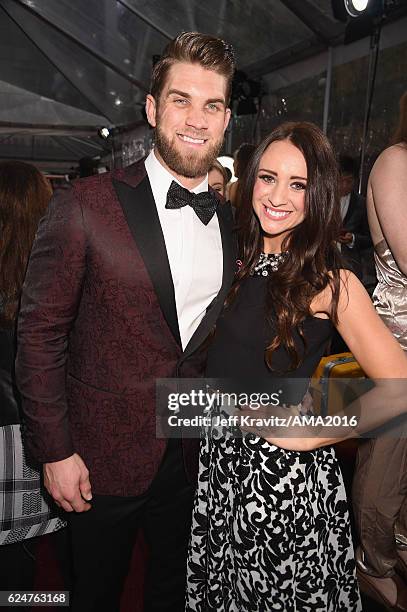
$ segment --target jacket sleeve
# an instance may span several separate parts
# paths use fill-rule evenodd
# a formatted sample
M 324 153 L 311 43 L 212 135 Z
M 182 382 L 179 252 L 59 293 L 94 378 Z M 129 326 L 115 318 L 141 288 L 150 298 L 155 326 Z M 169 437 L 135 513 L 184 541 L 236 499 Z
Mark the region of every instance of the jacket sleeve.
M 65 387 L 68 339 L 78 309 L 85 272 L 86 242 L 82 209 L 76 197 L 74 187 L 56 193 L 47 211 L 39 226 L 31 254 L 23 289 L 17 331 L 16 379 L 22 398 L 25 440 L 29 452 L 38 462 L 52 462 L 66 458 L 75 452 L 70 433 Z
M 354 234 L 355 239 L 354 248 L 361 250 L 371 247 L 373 244 L 371 238 L 368 222 L 365 198 L 356 194 L 352 197 L 356 198 L 354 204 L 354 211 L 349 224 L 345 224 L 346 229 Z

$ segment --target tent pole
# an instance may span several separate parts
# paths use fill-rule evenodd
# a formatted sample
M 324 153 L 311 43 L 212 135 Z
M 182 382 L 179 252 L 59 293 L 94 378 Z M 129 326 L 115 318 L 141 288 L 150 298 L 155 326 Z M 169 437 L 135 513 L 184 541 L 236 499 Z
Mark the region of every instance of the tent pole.
M 123 6 L 128 10 L 134 14 L 145 23 L 163 36 L 169 40 L 173 40 L 174 36 L 156 24 L 139 10 L 128 0 L 117 0 L 117 2 Z
M 358 190 L 359 196 L 362 192 L 364 180 L 364 166 L 367 143 L 368 132 L 371 110 L 376 78 L 377 65 L 380 46 L 380 39 L 383 20 L 383 16 L 382 19 L 376 23 L 373 31 L 371 34 L 369 54 L 369 63 L 367 85 L 365 104 L 365 110 L 363 128 L 360 149 L 359 177 Z

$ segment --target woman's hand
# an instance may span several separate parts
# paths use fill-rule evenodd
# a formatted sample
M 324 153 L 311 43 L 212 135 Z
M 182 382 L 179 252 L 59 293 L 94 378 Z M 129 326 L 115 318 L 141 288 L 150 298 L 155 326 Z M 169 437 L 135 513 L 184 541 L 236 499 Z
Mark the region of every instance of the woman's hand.
M 312 425 L 312 415 L 299 414 L 299 406 L 264 406 L 256 409 L 250 408 L 239 409 L 235 414 L 238 418 L 239 424 L 239 428 L 246 433 L 252 433 L 264 439 L 271 444 L 287 450 L 300 451 L 309 451 L 332 443 L 331 439 L 319 437 L 316 435 L 320 428 Z

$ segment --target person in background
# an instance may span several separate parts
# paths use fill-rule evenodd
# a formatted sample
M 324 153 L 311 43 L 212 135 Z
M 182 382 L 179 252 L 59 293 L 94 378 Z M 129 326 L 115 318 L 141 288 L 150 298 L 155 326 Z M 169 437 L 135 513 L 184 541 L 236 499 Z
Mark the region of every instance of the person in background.
M 234 154 L 234 173 L 238 180 L 231 184 L 229 190 L 229 199 L 231 203 L 237 207 L 238 199 L 239 181 L 242 177 L 256 148 L 255 144 L 246 143 L 242 143 L 239 147 Z
M 216 191 L 225 198 L 226 192 L 226 186 L 228 182 L 228 175 L 226 170 L 218 160 L 215 160 L 209 170 L 208 176 L 208 180 L 209 186 Z
M 367 219 L 365 198 L 358 194 L 356 190 L 359 170 L 358 165 L 355 159 L 347 155 L 340 155 L 339 159 L 340 179 L 339 183 L 340 197 L 340 211 L 342 222 L 342 231 L 340 237 L 341 251 L 346 263 L 359 279 L 362 279 L 362 251 L 372 245 Z
M 46 211 L 52 193 L 50 183 L 34 166 L 18 161 L 2 161 L 0 165 L 0 568 L 0 590 L 32 590 L 34 585 L 36 550 L 40 536 L 58 531 L 66 525 L 53 501 L 42 486 L 40 468 L 27 458 L 20 422 L 20 398 L 14 382 L 15 327 L 21 290 L 30 252 L 39 221 Z
M 363 442 L 360 447 L 353 487 L 354 513 L 360 540 L 360 546 L 357 552 L 357 571 L 361 589 L 391 610 L 407 610 L 407 442 L 406 437 L 382 436 Z M 368 219 L 374 247 L 374 253 L 378 283 L 373 294 L 373 302 L 377 312 L 407 355 L 407 202 L 405 184 L 407 173 L 407 91 L 400 99 L 399 123 L 391 145 L 381 153 L 374 165 L 368 181 L 367 202 Z
M 231 184 L 232 175 L 233 177 L 232 171 L 228 166 L 224 166 L 227 178 L 227 182 L 225 192 L 225 197 L 228 202 L 229 200 L 229 193 L 230 189 L 232 182 Z
M 339 155 L 339 180 L 340 212 L 342 227 L 338 244 L 344 260 L 344 264 L 362 281 L 363 273 L 363 265 L 362 258 L 364 250 L 371 246 L 371 239 L 367 219 L 365 198 L 358 194 L 356 190 L 358 175 L 358 164 L 353 157 L 346 155 Z M 348 347 L 340 334 L 335 330 L 333 334 L 330 349 L 332 354 L 350 351 Z

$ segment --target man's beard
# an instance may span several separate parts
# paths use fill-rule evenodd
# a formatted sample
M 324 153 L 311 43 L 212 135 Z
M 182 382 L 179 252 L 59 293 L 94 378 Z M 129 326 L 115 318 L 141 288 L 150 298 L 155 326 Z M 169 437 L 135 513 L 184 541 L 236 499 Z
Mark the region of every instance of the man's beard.
M 219 154 L 223 143 L 223 138 L 213 143 L 203 156 L 198 150 L 195 155 L 192 150 L 190 153 L 181 153 L 166 136 L 160 129 L 159 123 L 155 130 L 155 145 L 158 152 L 165 163 L 170 169 L 178 175 L 188 178 L 194 178 L 206 175 L 210 167 Z

